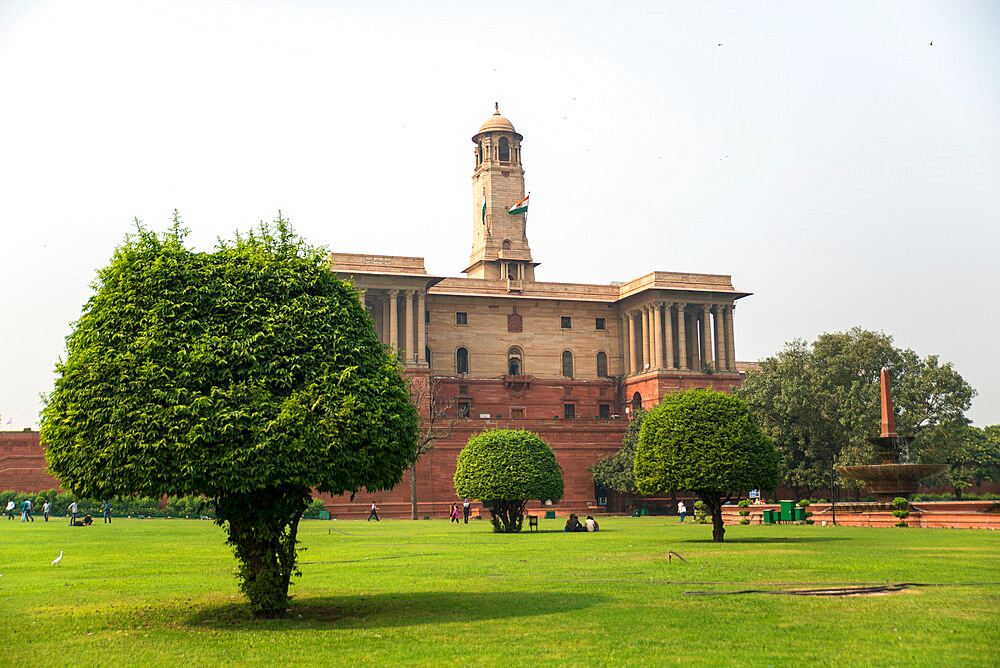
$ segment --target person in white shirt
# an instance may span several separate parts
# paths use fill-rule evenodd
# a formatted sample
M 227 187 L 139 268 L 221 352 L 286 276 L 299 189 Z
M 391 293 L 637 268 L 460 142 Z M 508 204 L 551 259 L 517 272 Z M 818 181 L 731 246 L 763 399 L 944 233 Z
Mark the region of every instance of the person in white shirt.
M 680 517 L 680 520 L 683 524 L 686 514 L 686 507 L 683 501 L 679 501 L 678 504 L 678 513 Z

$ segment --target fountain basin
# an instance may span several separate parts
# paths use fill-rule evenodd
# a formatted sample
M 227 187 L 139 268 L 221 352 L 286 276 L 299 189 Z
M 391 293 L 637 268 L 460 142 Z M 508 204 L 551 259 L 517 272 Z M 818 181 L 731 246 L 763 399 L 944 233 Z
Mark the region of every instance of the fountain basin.
M 844 466 L 836 468 L 841 474 L 867 483 L 870 491 L 881 504 L 890 504 L 896 496 L 909 498 L 918 489 L 920 481 L 947 471 L 950 465 L 942 464 L 882 464 L 878 465 Z

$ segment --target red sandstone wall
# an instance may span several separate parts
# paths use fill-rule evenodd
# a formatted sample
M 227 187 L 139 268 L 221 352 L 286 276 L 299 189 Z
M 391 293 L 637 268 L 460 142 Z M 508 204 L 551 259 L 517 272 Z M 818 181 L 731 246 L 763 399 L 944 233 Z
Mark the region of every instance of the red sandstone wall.
M 438 442 L 434 450 L 423 456 L 417 465 L 418 516 L 446 517 L 452 503 L 462 501 L 454 493 L 454 476 L 458 454 L 471 436 L 487 428 L 523 428 L 537 433 L 552 446 L 564 476 L 565 486 L 564 497 L 552 507 L 562 513 L 587 509 L 597 511 L 593 480 L 587 468 L 601 457 L 612 454 L 620 448 L 627 422 L 623 419 L 607 420 L 586 419 L 564 420 L 486 420 L 473 417 L 459 421 L 450 438 Z M 359 492 L 352 503 L 348 496 L 323 497 L 333 517 L 344 518 L 367 517 L 367 507 L 375 500 L 385 517 L 410 517 L 410 475 L 406 473 L 400 485 L 388 492 L 374 493 Z M 482 510 L 474 501 L 474 515 Z M 536 502 L 530 506 L 540 507 Z
M 734 386 L 741 387 L 744 379 L 740 374 L 722 372 L 711 375 L 670 374 L 669 372 L 659 372 L 637 377 L 626 382 L 624 389 L 626 401 L 632 402 L 636 392 L 640 395 L 643 408 L 648 409 L 660 403 L 665 395 L 691 389 L 709 388 L 728 394 Z
M 38 492 L 60 487 L 60 482 L 46 471 L 47 465 L 44 455 L 44 451 L 40 443 L 40 433 L 36 431 L 23 431 L 21 432 L 0 432 L 0 490 L 14 490 L 26 492 Z

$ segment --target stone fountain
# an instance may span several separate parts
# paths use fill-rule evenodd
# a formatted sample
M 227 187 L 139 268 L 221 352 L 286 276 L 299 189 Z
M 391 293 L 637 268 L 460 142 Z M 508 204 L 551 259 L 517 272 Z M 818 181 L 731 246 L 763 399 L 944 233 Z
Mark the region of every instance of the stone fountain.
M 883 368 L 880 375 L 881 383 L 881 436 L 869 440 L 877 446 L 882 463 L 877 465 L 843 466 L 836 469 L 844 476 L 866 482 L 870 491 L 876 498 L 879 505 L 889 505 L 897 497 L 910 498 L 917 489 L 921 480 L 942 473 L 948 469 L 950 465 L 934 464 L 911 464 L 899 462 L 900 455 L 911 438 L 899 436 L 896 431 L 889 376 L 887 369 Z

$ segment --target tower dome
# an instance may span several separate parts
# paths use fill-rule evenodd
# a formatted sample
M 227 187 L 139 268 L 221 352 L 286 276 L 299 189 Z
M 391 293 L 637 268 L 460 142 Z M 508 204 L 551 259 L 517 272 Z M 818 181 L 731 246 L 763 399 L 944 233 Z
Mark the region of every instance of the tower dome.
M 506 118 L 501 115 L 498 109 L 498 103 L 495 103 L 495 112 L 481 126 L 478 133 L 471 139 L 475 142 L 479 142 L 479 135 L 483 133 L 496 131 L 505 132 L 509 132 L 517 136 L 519 140 L 524 138 L 517 133 L 512 123 Z

